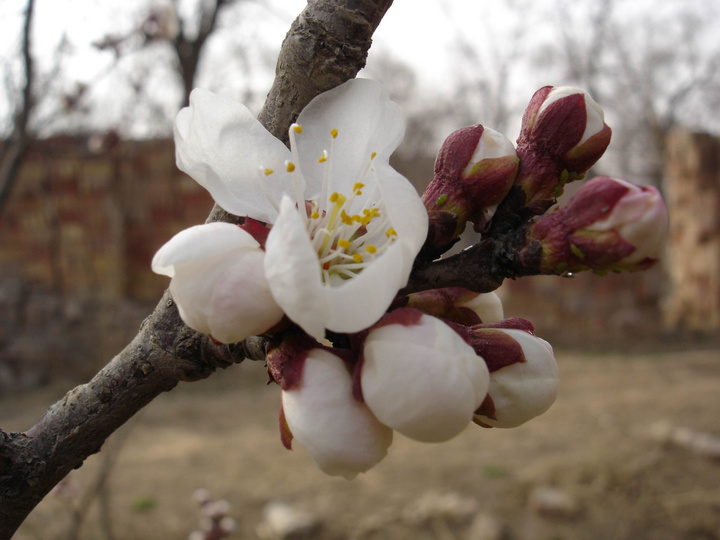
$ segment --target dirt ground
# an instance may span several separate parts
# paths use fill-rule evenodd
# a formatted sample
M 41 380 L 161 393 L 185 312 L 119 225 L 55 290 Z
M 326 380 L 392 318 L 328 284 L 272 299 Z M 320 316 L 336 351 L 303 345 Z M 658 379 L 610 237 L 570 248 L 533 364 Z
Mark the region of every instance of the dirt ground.
M 108 505 L 115 540 L 146 539 L 185 539 L 196 526 L 199 514 L 191 493 L 200 486 L 209 489 L 215 497 L 227 499 L 238 526 L 231 538 L 254 539 L 266 503 L 280 499 L 316 517 L 322 527 L 311 539 L 401 539 L 636 540 L 720 539 L 720 462 L 655 437 L 659 423 L 720 435 L 720 354 L 717 350 L 639 355 L 586 355 L 557 351 L 561 374 L 561 391 L 555 406 L 543 416 L 513 430 L 488 430 L 473 426 L 451 442 L 432 445 L 416 443 L 397 435 L 386 459 L 374 469 L 351 482 L 324 476 L 300 447 L 291 452 L 282 448 L 277 431 L 278 387 L 266 387 L 262 363 L 245 363 L 200 383 L 186 384 L 156 400 L 130 425 L 110 440 L 101 454 L 91 459 L 67 481 L 71 497 L 48 496 L 14 537 L 18 540 L 66 538 L 70 516 L 97 478 L 103 456 L 126 437 L 109 480 Z M 56 388 L 0 401 L 0 424 L 6 429 L 27 429 L 65 389 Z M 535 489 L 551 486 L 571 502 L 570 507 L 542 513 L 533 504 Z M 83 527 L 81 538 L 91 540 L 107 538 L 98 518 L 100 505 L 95 502 Z M 504 533 L 494 535 L 477 524 L 484 519 L 502 527 Z

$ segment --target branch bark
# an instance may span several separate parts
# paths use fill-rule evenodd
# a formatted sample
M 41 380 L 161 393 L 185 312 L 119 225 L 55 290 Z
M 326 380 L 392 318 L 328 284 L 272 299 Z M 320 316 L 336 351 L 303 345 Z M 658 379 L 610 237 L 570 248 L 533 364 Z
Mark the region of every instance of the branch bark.
M 87 457 L 99 451 L 106 439 L 136 413 L 161 393 L 172 389 L 181 381 L 193 381 L 206 378 L 218 368 L 224 368 L 247 357 L 260 359 L 264 357 L 264 341 L 250 338 L 243 343 L 227 346 L 216 345 L 206 336 L 190 330 L 182 322 L 170 295 L 167 291 L 156 309 L 144 322 L 134 340 L 89 382 L 74 389 L 50 408 L 42 419 L 25 433 L 6 433 L 0 430 L 0 539 L 9 539 L 36 505 L 71 470 L 80 467 Z M 306 104 L 318 94 L 351 79 L 364 66 L 372 35 L 393 0 L 311 0 L 292 26 L 284 41 L 276 69 L 276 78 L 260 117 L 261 122 L 278 138 L 286 139 L 288 127 Z M 208 219 L 232 221 L 233 217 L 216 207 Z

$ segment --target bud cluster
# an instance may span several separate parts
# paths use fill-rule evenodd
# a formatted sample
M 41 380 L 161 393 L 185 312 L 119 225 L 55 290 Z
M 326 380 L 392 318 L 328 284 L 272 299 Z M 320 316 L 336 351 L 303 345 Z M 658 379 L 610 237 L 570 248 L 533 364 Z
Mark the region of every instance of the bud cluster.
M 385 457 L 395 431 L 420 442 L 442 442 L 457 436 L 472 422 L 485 427 L 515 427 L 544 412 L 554 401 L 557 388 L 557 368 L 551 346 L 533 334 L 532 324 L 521 319 L 503 319 L 502 306 L 496 294 L 479 294 L 460 289 L 447 289 L 421 292 L 407 297 L 407 306 L 392 310 L 366 332 L 352 336 L 350 350 L 321 345 L 303 336 L 290 337 L 268 352 L 268 367 L 271 377 L 282 389 L 280 424 L 282 442 L 289 450 L 296 439 L 325 473 L 350 479 L 372 467 Z
M 456 436 L 472 423 L 485 427 L 513 428 L 546 411 L 556 398 L 558 374 L 553 351 L 526 320 L 504 317 L 501 301 L 492 291 L 507 277 L 589 271 L 643 270 L 658 261 L 667 232 L 667 210 L 657 190 L 604 176 L 590 181 L 562 209 L 546 214 L 568 182 L 582 178 L 608 147 L 611 133 L 601 108 L 581 89 L 548 86 L 537 91 L 524 114 L 517 149 L 503 135 L 479 124 L 457 130 L 445 140 L 436 159 L 433 179 L 420 200 L 413 186 L 389 166 L 388 158 L 404 131 L 395 106 L 375 83 L 354 81 L 310 103 L 305 128 L 299 120 L 289 128 L 290 150 L 271 137 L 252 144 L 261 128 L 247 110 L 224 113 L 227 107 L 201 91 L 175 122 L 179 164 L 211 192 L 220 206 L 241 216 L 241 226 L 215 222 L 182 231 L 155 254 L 152 269 L 171 278 L 170 289 L 183 321 L 219 345 L 236 343 L 258 333 L 265 337 L 269 375 L 281 387 L 280 440 L 289 449 L 296 440 L 326 473 L 352 478 L 383 460 L 396 432 L 422 442 L 441 442 Z M 459 255 L 438 260 L 456 241 L 469 223 L 483 238 Z M 216 150 L 236 147 L 222 142 L 226 133 L 244 133 L 239 147 L 251 146 L 242 156 Z M 213 514 L 206 523 L 222 526 Z

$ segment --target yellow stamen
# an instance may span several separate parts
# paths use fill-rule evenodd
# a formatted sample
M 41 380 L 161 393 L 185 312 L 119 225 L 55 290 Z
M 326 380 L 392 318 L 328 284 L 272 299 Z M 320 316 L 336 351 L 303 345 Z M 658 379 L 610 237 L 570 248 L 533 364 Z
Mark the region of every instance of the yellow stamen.
M 354 184 L 353 188 L 353 192 L 357 194 L 361 194 L 361 191 L 364 186 L 364 184 L 360 182 L 358 182 Z
M 341 221 L 347 225 L 352 225 L 353 221 L 353 219 L 344 211 L 346 210 L 342 210 L 341 213 Z
M 334 129 L 331 129 L 330 133 L 333 139 L 337 137 L 338 133 L 338 130 L 336 128 L 332 128 Z
M 298 134 L 302 133 L 303 129 L 301 125 L 299 124 L 294 124 L 292 127 L 293 130 Z
M 317 211 L 313 211 L 315 212 L 312 212 L 311 217 L 313 219 L 318 219 L 319 217 L 319 213 Z
M 366 251 L 369 253 L 374 254 L 377 252 L 377 248 L 373 245 L 367 245 L 366 247 Z
M 363 255 L 358 253 L 355 253 L 353 256 L 353 260 L 357 263 L 358 263 L 362 262 L 363 258 Z
M 337 192 L 335 192 L 330 196 L 329 201 L 332 203 L 336 203 L 338 200 L 340 196 Z
M 390 227 L 386 232 L 386 237 L 397 236 L 397 233 L 393 227 Z
M 371 160 L 375 159 L 376 155 L 377 157 L 377 152 L 372 152 L 371 156 Z
M 324 154 L 318 158 L 318 161 L 319 163 L 323 163 L 327 161 L 327 156 L 328 155 Z
M 274 172 L 274 170 L 273 169 L 265 168 L 264 171 L 263 171 L 266 176 L 268 176 Z
M 338 242 L 338 246 L 344 249 L 346 249 L 350 247 L 350 243 L 348 240 L 344 239 L 340 239 Z
M 286 165 L 286 168 L 287 172 L 293 172 L 295 169 L 295 164 L 289 161 L 288 161 Z

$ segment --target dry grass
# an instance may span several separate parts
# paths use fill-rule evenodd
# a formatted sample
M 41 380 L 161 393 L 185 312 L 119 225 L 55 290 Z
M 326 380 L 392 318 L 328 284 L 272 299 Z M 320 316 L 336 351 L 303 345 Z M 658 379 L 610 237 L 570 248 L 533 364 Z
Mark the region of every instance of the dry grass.
M 510 537 L 524 540 L 583 539 L 663 540 L 720 538 L 720 464 L 678 448 L 666 447 L 647 437 L 648 428 L 659 419 L 705 432 L 720 433 L 720 356 L 717 351 L 625 356 L 580 356 L 558 352 L 561 374 L 561 394 L 549 413 L 515 430 L 484 430 L 473 426 L 449 444 L 425 445 L 397 436 L 388 457 L 376 468 L 352 482 L 323 476 L 300 447 L 291 453 L 281 446 L 277 430 L 278 387 L 266 387 L 262 364 L 249 362 L 199 383 L 184 385 L 154 401 L 133 423 L 110 481 L 111 508 L 116 539 L 184 539 L 197 523 L 197 509 L 190 496 L 197 487 L 209 488 L 215 496 L 229 499 L 239 526 L 234 538 L 253 539 L 263 505 L 273 499 L 284 499 L 320 517 L 324 523 L 322 539 L 358 538 L 383 539 L 465 538 L 468 523 L 451 523 L 442 530 L 410 524 L 402 516 L 403 509 L 426 493 L 455 493 L 477 502 L 482 511 L 493 514 L 510 529 Z M 37 508 L 16 536 L 17 540 L 65 538 L 71 501 L 51 495 Z M 544 519 L 528 509 L 527 496 L 533 485 L 556 484 L 580 501 L 581 515 L 569 520 Z M 55 389 L 0 402 L 0 425 L 7 429 L 26 429 L 58 395 Z M 71 479 L 81 488 L 90 485 L 103 455 L 92 457 Z M 84 540 L 104 539 L 94 510 L 83 529 Z M 374 532 L 367 532 L 372 522 L 383 524 Z

